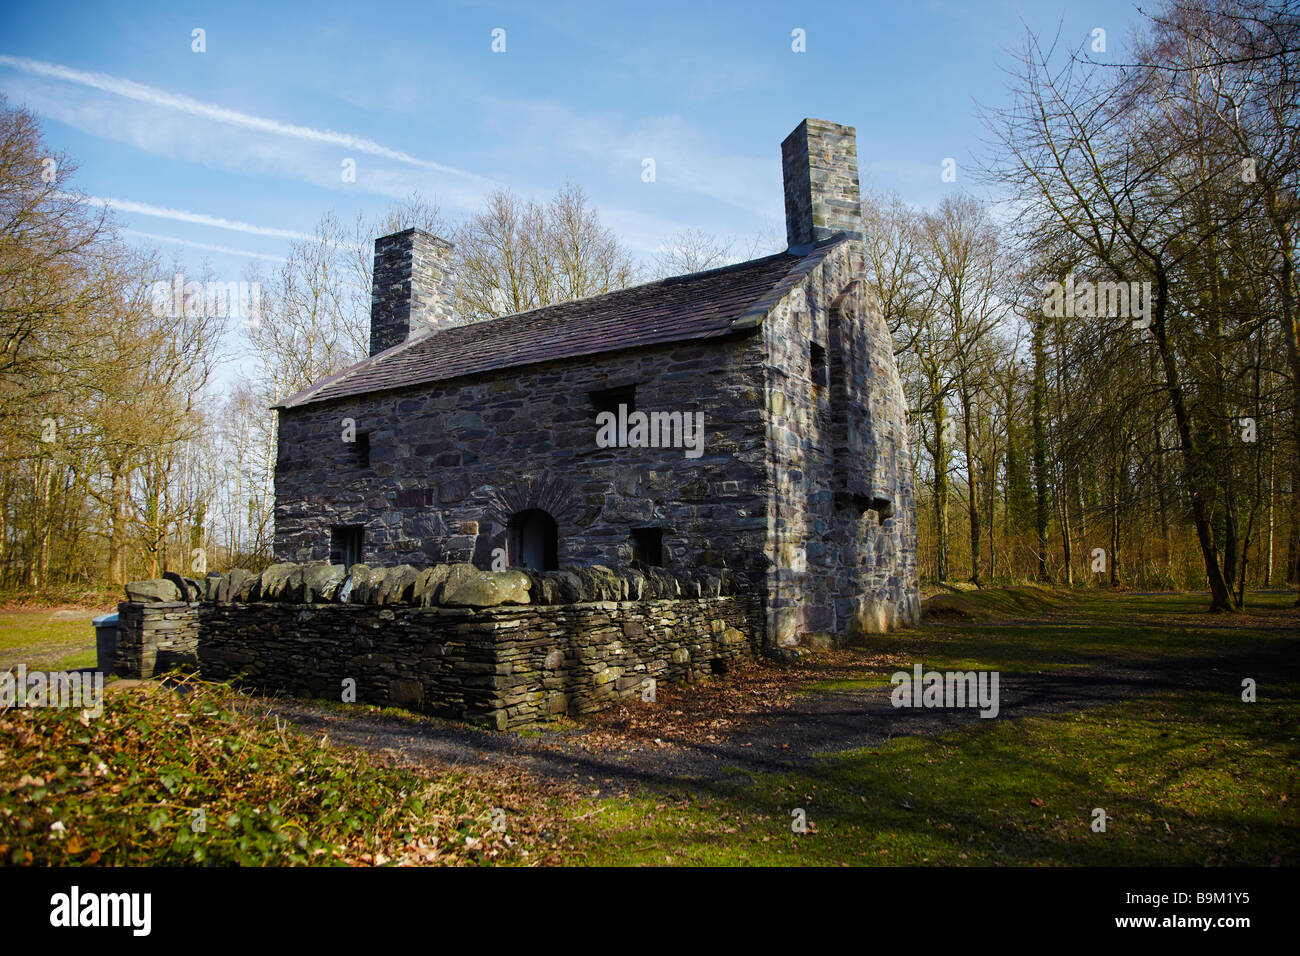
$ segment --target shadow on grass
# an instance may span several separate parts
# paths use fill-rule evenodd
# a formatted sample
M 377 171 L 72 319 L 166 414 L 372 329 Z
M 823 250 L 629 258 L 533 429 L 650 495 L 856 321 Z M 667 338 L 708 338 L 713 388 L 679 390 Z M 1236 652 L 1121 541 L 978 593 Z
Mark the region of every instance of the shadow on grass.
M 795 773 L 755 773 L 740 781 L 702 780 L 622 802 L 586 833 L 593 862 L 662 862 L 655 854 L 665 849 L 676 863 L 869 864 L 1284 865 L 1300 862 L 1300 832 L 1288 793 L 1298 754 L 1293 730 L 1300 713 L 1300 685 L 1288 685 L 1280 698 L 1248 706 L 1226 693 L 1202 702 L 1168 694 L 1079 714 L 1055 714 L 962 729 L 934 737 L 911 737 L 820 761 Z M 793 810 L 804 809 L 812 831 L 802 836 L 790 831 Z M 1093 832 L 1095 808 L 1107 814 L 1106 832 Z

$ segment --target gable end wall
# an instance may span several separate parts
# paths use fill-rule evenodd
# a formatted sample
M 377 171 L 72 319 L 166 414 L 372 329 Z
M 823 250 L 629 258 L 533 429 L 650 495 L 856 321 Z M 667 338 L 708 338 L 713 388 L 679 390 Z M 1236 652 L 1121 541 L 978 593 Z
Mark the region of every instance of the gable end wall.
M 826 638 L 834 641 L 887 630 L 918 620 L 919 610 L 912 466 L 907 444 L 906 407 L 892 351 L 892 340 L 870 294 L 863 288 L 861 243 L 842 242 L 763 321 L 766 361 L 770 485 L 768 555 L 769 640 L 780 646 Z M 811 343 L 826 348 L 830 385 L 816 386 L 811 376 Z

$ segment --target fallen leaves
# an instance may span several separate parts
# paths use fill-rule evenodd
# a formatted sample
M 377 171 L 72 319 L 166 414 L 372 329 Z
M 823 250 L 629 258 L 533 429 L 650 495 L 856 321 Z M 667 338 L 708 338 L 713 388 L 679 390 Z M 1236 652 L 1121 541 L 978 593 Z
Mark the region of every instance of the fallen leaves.
M 733 667 L 725 677 L 707 678 L 682 688 L 663 681 L 657 685 L 657 701 L 647 703 L 637 698 L 583 718 L 582 734 L 543 744 L 544 748 L 556 750 L 575 745 L 590 753 L 646 747 L 669 748 L 697 747 L 724 742 L 737 727 L 788 708 L 798 699 L 801 688 L 814 681 L 860 679 L 882 660 L 862 653 L 861 649 L 828 651 L 809 656 L 796 665 L 782 665 L 765 659 Z M 747 741 L 740 746 L 754 746 Z
M 559 824 L 552 792 L 518 771 L 468 769 L 453 771 L 408 765 L 399 753 L 371 753 L 295 733 L 292 726 L 258 709 L 256 702 L 223 686 L 188 679 L 180 692 L 157 684 L 111 696 L 101 716 L 87 725 L 74 710 L 31 709 L 0 714 L 6 759 L 0 762 L 0 819 L 7 820 L 0 860 L 11 865 L 141 865 L 245 864 L 458 865 L 557 862 L 562 856 L 568 831 Z

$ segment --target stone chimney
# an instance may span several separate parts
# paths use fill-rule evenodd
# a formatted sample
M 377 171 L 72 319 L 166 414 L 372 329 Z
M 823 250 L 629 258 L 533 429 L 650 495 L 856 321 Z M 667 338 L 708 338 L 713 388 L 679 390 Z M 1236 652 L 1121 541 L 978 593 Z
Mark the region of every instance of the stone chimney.
M 809 247 L 814 243 L 842 232 L 861 240 L 863 233 L 855 128 L 817 119 L 806 119 L 782 142 L 782 157 L 788 244 L 792 249 Z
M 421 229 L 412 228 L 376 239 L 372 283 L 370 354 L 374 355 L 403 342 L 411 336 L 430 329 L 438 330 L 461 324 L 453 317 L 450 280 L 452 244 Z

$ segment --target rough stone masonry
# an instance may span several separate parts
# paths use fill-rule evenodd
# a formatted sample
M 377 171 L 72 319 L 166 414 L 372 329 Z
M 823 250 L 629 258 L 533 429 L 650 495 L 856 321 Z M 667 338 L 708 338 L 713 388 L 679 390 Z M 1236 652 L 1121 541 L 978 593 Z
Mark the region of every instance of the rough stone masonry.
M 121 676 L 147 677 L 173 666 L 196 663 L 205 679 L 234 681 L 246 687 L 416 710 L 503 730 L 600 709 L 628 697 L 654 698 L 661 682 L 682 683 L 717 674 L 754 657 L 763 619 L 760 597 L 732 574 L 703 571 L 675 574 L 652 568 L 619 572 L 600 567 L 546 572 L 527 570 L 481 571 L 471 565 L 371 568 L 357 563 L 349 570 L 322 562 L 313 564 L 276 563 L 258 575 L 240 569 L 210 574 L 201 582 L 178 578 L 179 595 L 168 580 L 133 582 L 119 610 L 124 636 L 116 670 Z M 166 652 L 180 648 L 183 636 L 187 655 Z

